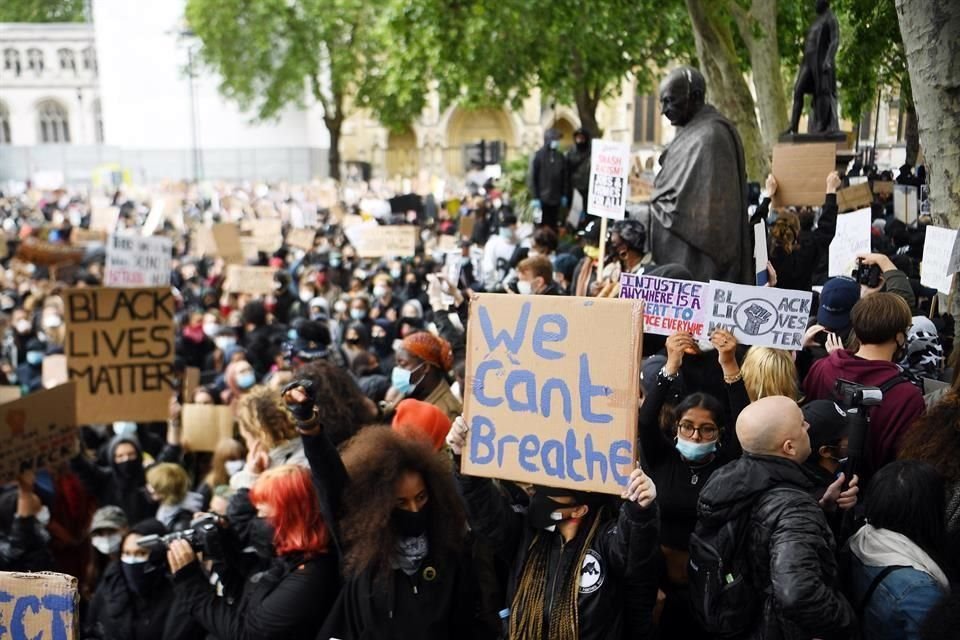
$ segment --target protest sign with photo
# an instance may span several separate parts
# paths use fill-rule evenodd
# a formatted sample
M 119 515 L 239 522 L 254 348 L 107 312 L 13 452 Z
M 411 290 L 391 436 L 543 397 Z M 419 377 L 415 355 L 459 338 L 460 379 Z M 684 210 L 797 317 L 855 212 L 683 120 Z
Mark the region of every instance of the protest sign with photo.
M 871 208 L 867 208 L 837 216 L 836 234 L 829 246 L 829 261 L 828 272 L 829 276 L 849 275 L 857 268 L 857 255 L 871 253 Z
M 707 336 L 718 328 L 723 328 L 733 333 L 741 344 L 765 346 L 789 350 L 800 350 L 811 310 L 812 292 L 734 284 L 711 280 L 707 308 Z
M 206 451 L 213 452 L 220 440 L 232 438 L 233 434 L 234 417 L 230 407 L 222 405 L 208 405 L 188 403 L 183 405 L 181 419 L 183 431 L 183 446 L 190 451 Z
M 268 295 L 274 293 L 276 288 L 276 283 L 274 279 L 276 268 L 272 267 L 233 265 L 228 265 L 224 287 L 226 291 L 232 293 L 245 293 L 255 295 Z
M 104 269 L 104 285 L 112 287 L 149 286 L 169 286 L 172 260 L 172 240 L 161 237 L 144 237 L 125 234 L 112 234 L 106 248 L 106 255 Z
M 835 143 L 805 143 L 803 144 L 776 144 L 773 149 L 772 172 L 777 181 L 777 189 L 772 199 L 773 207 L 794 206 L 821 206 L 825 198 L 825 183 L 827 175 L 835 170 L 837 147 Z
M 947 294 L 950 292 L 954 272 L 949 269 L 949 264 L 952 250 L 957 238 L 958 231 L 953 229 L 931 226 L 926 227 L 924 247 L 921 265 L 921 284 L 930 287 Z
M 465 474 L 613 494 L 621 493 L 636 462 L 635 441 L 642 334 L 642 302 L 627 300 L 481 294 L 471 304 L 468 330 L 464 416 L 470 429 L 461 467 Z
M 121 289 L 121 288 L 71 288 L 64 293 L 66 317 L 66 339 L 65 348 L 69 378 L 77 384 L 78 423 L 82 424 L 107 423 L 120 420 L 141 421 L 166 420 L 169 413 L 169 404 L 177 383 L 173 369 L 175 300 L 170 287 Z
M 690 333 L 695 339 L 703 338 L 705 326 L 705 307 L 707 294 L 707 284 L 700 282 L 625 273 L 620 276 L 620 299 L 643 299 L 643 329 L 645 333 L 668 336 L 676 332 Z
M 588 214 L 618 220 L 624 219 L 626 202 L 629 194 L 630 154 L 630 144 L 606 140 L 594 140 L 591 145 L 591 160 L 589 180 L 588 201 L 585 206 Z
M 77 453 L 79 444 L 78 433 L 76 385 L 71 382 L 52 389 L 35 392 L 27 396 L 0 405 L 0 483 L 15 481 L 22 472 L 47 468 L 54 468 L 63 462 L 67 462 Z
M 360 258 L 373 258 L 394 257 L 401 258 L 414 256 L 416 252 L 416 243 L 418 235 L 418 227 L 414 225 L 380 225 L 374 222 L 366 222 L 361 224 L 347 227 L 344 232 Z
M 17 572 L 0 572 L 0 621 L 5 632 L 2 637 L 17 640 L 30 638 L 36 640 L 72 640 L 80 636 L 78 581 L 76 577 L 62 573 L 44 572 L 21 573 Z

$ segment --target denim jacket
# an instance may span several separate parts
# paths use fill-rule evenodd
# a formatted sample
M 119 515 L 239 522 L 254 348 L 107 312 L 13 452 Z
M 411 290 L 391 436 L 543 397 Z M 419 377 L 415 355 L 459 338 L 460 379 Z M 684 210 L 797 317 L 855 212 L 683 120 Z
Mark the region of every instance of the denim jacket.
M 920 638 L 920 628 L 928 613 L 946 593 L 931 575 L 909 567 L 902 567 L 890 572 L 876 588 L 870 600 L 866 605 L 861 616 L 861 628 L 863 637 L 873 640 L 915 640 Z M 885 567 L 864 565 L 855 555 L 851 554 L 850 570 L 851 602 L 856 607 L 860 605 L 872 581 Z

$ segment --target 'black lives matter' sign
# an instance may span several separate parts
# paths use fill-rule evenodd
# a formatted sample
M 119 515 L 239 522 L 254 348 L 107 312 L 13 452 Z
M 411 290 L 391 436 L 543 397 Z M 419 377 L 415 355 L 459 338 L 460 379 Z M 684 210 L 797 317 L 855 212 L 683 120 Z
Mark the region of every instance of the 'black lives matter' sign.
M 68 290 L 65 295 L 67 321 L 65 346 L 69 379 L 77 384 L 77 420 L 79 424 L 106 423 L 121 420 L 141 421 L 166 420 L 171 396 L 176 387 L 173 368 L 174 350 L 174 299 L 170 287 L 154 288 L 84 288 Z

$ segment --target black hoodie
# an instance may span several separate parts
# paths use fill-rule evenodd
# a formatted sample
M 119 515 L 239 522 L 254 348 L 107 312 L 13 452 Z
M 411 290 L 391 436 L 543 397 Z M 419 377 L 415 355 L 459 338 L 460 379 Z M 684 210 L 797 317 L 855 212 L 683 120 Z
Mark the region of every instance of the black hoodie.
M 585 199 L 588 191 L 589 183 L 591 148 L 591 134 L 585 129 L 581 128 L 574 131 L 574 139 L 578 135 L 583 135 L 587 141 L 583 148 L 576 145 L 572 146 L 566 154 L 568 173 L 568 185 L 570 189 L 577 189 Z
M 698 532 L 701 528 L 716 529 L 721 523 L 734 521 L 751 511 L 747 556 L 751 559 L 749 578 L 758 594 L 765 598 L 761 616 L 749 637 L 769 639 L 849 638 L 856 627 L 857 621 L 852 607 L 840 592 L 834 538 L 823 512 L 818 503 L 809 493 L 817 482 L 815 476 L 802 466 L 783 458 L 744 453 L 742 457 L 725 465 L 713 473 L 700 494 Z

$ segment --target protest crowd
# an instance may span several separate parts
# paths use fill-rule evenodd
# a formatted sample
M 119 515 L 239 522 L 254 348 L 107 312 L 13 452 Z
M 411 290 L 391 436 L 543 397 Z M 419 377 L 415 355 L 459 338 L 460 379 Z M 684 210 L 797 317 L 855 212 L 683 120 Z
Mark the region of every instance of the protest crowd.
M 0 198 L 6 245 L 0 300 L 0 379 L 26 413 L 59 409 L 53 395 L 69 378 L 76 387 L 76 418 L 66 450 L 31 467 L 9 451 L 0 503 L 0 570 L 63 572 L 80 580 L 79 636 L 82 640 L 469 638 L 955 638 L 960 607 L 950 588 L 960 576 L 960 391 L 951 317 L 936 310 L 937 290 L 920 283 L 928 217 L 902 221 L 883 188 L 868 203 L 869 244 L 843 274 L 830 276 L 832 243 L 840 234 L 838 192 L 858 182 L 923 185 L 923 169 L 904 166 L 898 176 L 859 165 L 825 176 L 819 207 L 779 206 L 777 175 L 755 190 L 747 211 L 768 241 L 761 279 L 723 280 L 738 268 L 653 250 L 660 212 L 634 208 L 608 225 L 570 205 L 590 198 L 590 136 L 579 130 L 566 153 L 552 130 L 530 164 L 530 208 L 515 209 L 495 179 L 468 185 L 455 197 L 395 195 L 369 184 L 167 184 L 110 191 L 24 190 Z M 604 396 L 628 415 L 627 441 L 581 435 L 606 420 Z M 633 364 L 628 336 L 608 334 L 599 314 L 624 310 L 637 347 Z M 524 422 L 549 418 L 569 433 L 543 442 Z M 566 375 L 562 349 L 585 352 Z M 779 312 L 777 331 L 749 330 Z M 629 379 L 611 391 L 607 369 Z M 510 410 L 510 423 L 477 416 Z M 520 343 L 529 324 L 533 346 Z

